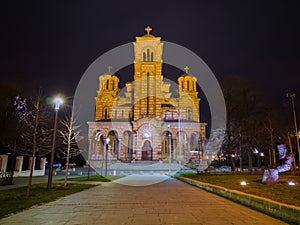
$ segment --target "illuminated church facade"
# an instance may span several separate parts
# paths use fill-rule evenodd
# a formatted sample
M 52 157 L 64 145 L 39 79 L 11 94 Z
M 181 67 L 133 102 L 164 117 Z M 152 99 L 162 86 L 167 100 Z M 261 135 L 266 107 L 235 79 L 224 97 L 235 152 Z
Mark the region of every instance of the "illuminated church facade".
M 152 29 L 148 25 L 145 35 L 136 37 L 134 44 L 134 67 L 133 82 L 126 83 L 126 87 L 121 90 L 119 88 L 119 77 L 111 72 L 111 67 L 108 68 L 108 72 L 99 76 L 99 88 L 97 92 L 95 108 L 95 121 L 88 122 L 89 130 L 89 160 L 92 165 L 96 166 L 105 159 L 107 149 L 107 156 L 110 161 L 120 161 L 127 162 L 143 160 L 148 161 L 168 161 L 169 159 L 179 162 L 187 162 L 191 155 L 191 151 L 201 148 L 203 156 L 204 144 L 200 141 L 205 139 L 206 127 L 206 123 L 201 123 L 199 107 L 200 101 L 197 90 L 197 79 L 188 72 L 187 65 L 184 73 L 178 77 L 177 82 L 176 93 L 170 92 L 171 82 L 166 81 L 162 73 L 163 59 L 163 44 L 160 37 L 154 36 L 150 33 Z

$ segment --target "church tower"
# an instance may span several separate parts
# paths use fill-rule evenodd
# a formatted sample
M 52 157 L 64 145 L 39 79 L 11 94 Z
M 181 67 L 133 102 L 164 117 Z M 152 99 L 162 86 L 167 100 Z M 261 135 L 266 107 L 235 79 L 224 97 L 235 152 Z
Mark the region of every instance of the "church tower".
M 146 117 L 151 117 L 158 118 L 161 116 L 162 90 L 161 91 L 162 83 L 162 58 L 163 44 L 161 41 L 161 37 L 156 37 L 150 34 L 152 29 L 149 26 L 144 30 L 148 33 L 143 36 L 136 37 L 136 41 L 134 44 L 134 53 L 135 57 L 134 62 L 134 99 L 133 120 L 135 121 L 141 118 Z
M 198 94 L 196 84 L 197 86 L 197 78 L 189 74 L 189 69 L 187 65 L 184 69 L 185 73 L 181 75 L 178 79 L 178 84 L 179 102 L 178 107 L 182 110 L 180 111 L 185 112 L 181 116 L 183 120 L 191 121 L 200 122 L 200 117 L 199 106 L 200 98 L 198 98 Z
M 163 44 L 161 41 L 161 37 L 157 37 L 151 34 L 152 29 L 148 26 L 145 30 L 146 34 L 141 36 L 137 36 L 133 44 L 134 50 L 134 67 L 133 82 L 127 82 L 125 91 L 120 91 L 119 86 L 119 79 L 116 75 L 111 73 L 111 66 L 108 67 L 108 72 L 99 76 L 99 88 L 97 92 L 95 114 L 95 121 L 89 123 L 89 161 L 96 167 L 101 167 L 105 159 L 109 158 L 113 162 L 121 161 L 128 162 L 132 160 L 161 161 L 170 162 L 168 160 L 188 163 L 190 158 L 199 157 L 199 155 L 193 155 L 195 149 L 199 149 L 199 139 L 205 137 L 205 123 L 200 123 L 200 118 L 199 105 L 200 101 L 197 90 L 197 78 L 190 74 L 187 66 L 185 69 L 185 73 L 179 76 L 178 80 L 177 93 L 173 84 L 163 77 L 162 70 L 163 62 L 162 58 L 163 50 Z M 202 148 L 203 160 L 205 150 L 203 144 Z M 104 140 L 109 140 L 109 143 L 104 143 Z
M 108 72 L 104 74 L 99 76 L 99 89 L 97 92 L 98 94 L 96 98 L 95 97 L 96 102 L 95 119 L 95 121 L 108 120 L 112 119 L 113 114 L 112 111 L 112 107 L 115 102 L 115 99 L 118 95 L 120 90 L 119 90 L 118 86 L 119 82 L 119 78 L 111 73 L 111 66 L 108 66 Z

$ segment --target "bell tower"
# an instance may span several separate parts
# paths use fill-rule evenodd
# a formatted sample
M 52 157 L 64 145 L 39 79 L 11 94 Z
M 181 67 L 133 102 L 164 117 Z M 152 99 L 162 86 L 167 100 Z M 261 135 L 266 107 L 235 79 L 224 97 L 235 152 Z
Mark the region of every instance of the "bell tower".
M 134 53 L 135 57 L 134 62 L 134 117 L 134 121 L 146 117 L 150 117 L 159 118 L 161 114 L 162 90 L 162 58 L 163 44 L 161 41 L 161 37 L 156 37 L 151 34 L 152 29 L 148 26 L 145 30 L 146 34 L 140 37 L 136 37 L 136 42 L 134 42 Z
M 111 73 L 111 66 L 108 66 L 108 72 L 99 76 L 99 90 L 97 91 L 96 104 L 95 121 L 108 120 L 112 119 L 112 107 L 115 101 L 115 99 L 118 95 L 120 90 L 119 90 L 118 86 L 119 82 L 119 78 Z

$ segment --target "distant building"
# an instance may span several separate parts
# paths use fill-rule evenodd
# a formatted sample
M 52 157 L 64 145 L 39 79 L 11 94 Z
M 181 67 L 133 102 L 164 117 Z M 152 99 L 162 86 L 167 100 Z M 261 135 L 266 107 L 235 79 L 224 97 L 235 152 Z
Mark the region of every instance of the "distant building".
M 109 138 L 108 149 L 108 156 L 110 160 L 117 160 L 128 162 L 133 159 L 138 160 L 160 160 L 165 161 L 170 157 L 174 160 L 184 162 L 188 160 L 192 150 L 200 149 L 204 149 L 204 144 L 199 142 L 200 138 L 205 138 L 206 128 L 206 123 L 201 123 L 200 119 L 199 104 L 200 100 L 196 87 L 196 78 L 188 73 L 189 68 L 186 66 L 185 73 L 178 77 L 176 94 L 170 92 L 171 83 L 166 81 L 162 74 L 163 56 L 163 44 L 160 37 L 154 36 L 150 33 L 152 29 L 147 26 L 145 35 L 136 37 L 134 44 L 134 67 L 133 82 L 127 84 L 123 91 L 119 89 L 119 84 L 120 78 L 116 75 L 111 73 L 111 67 L 108 68 L 108 72 L 99 76 L 99 87 L 98 94 L 96 98 L 95 122 L 88 122 L 89 128 L 89 156 L 88 160 L 95 166 L 105 158 L 106 138 Z

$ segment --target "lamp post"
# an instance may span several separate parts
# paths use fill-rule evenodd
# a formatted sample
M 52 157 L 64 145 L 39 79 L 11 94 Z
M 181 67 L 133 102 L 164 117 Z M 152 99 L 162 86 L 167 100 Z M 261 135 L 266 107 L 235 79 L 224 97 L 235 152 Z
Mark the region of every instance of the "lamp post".
M 170 129 L 170 125 L 168 125 L 168 133 L 169 147 L 169 174 L 171 174 L 171 136 Z
M 286 96 L 287 97 L 291 98 L 292 107 L 293 115 L 295 129 L 296 145 L 297 143 L 298 157 L 299 163 L 298 168 L 299 166 L 299 172 L 300 170 L 300 155 L 299 138 L 297 126 L 296 112 L 295 110 L 294 99 L 296 95 L 295 93 L 287 93 Z
M 264 161 L 263 156 L 264 158 L 264 153 L 262 152 L 260 152 L 259 156 L 260 154 L 260 166 L 263 167 Z
M 201 137 L 199 137 L 198 142 L 198 168 L 197 166 L 198 170 L 197 168 L 198 172 L 199 174 L 200 168 L 200 157 L 201 145 L 201 141 L 202 143 Z
M 108 145 L 110 141 L 110 139 L 108 137 L 104 140 L 106 141 L 106 145 L 105 160 L 105 176 L 107 176 L 107 168 L 108 154 Z
M 63 101 L 61 97 L 55 97 L 53 103 L 54 101 L 55 107 L 55 115 L 54 128 L 53 135 L 52 146 L 50 162 L 50 167 L 48 175 L 48 180 L 47 189 L 48 191 L 51 190 L 52 184 L 53 166 L 54 161 L 55 145 L 56 140 L 57 124 L 58 113 L 60 105 L 64 102 Z

